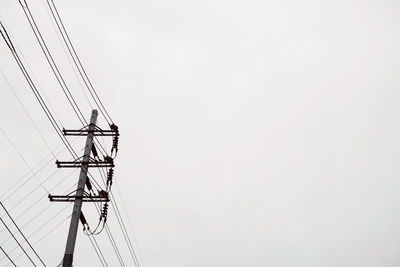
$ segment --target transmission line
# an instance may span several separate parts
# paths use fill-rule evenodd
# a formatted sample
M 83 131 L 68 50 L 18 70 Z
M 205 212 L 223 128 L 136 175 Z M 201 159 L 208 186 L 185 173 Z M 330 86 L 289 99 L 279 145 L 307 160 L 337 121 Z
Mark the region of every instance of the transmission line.
M 109 124 L 113 123 L 113 122 L 109 114 L 105 108 L 94 87 L 91 81 L 88 76 L 86 71 L 81 61 L 71 40 L 62 20 L 58 10 L 53 0 L 46 0 L 49 8 L 51 12 L 53 18 L 65 44 L 71 57 L 73 60 L 74 64 L 92 97 L 103 116 Z
M 0 220 L 4 225 L 10 234 L 16 242 L 23 252 L 28 258 L 35 267 L 36 267 L 36 265 L 31 258 L 27 253 L 25 249 L 24 249 L 20 243 L 16 238 L 8 227 L 5 223 L 1 217 L 0 216 Z
M 52 56 L 44 39 L 29 7 L 25 0 L 21 0 L 20 4 L 22 8 L 30 26 L 41 48 L 52 71 L 64 93 L 74 112 L 84 127 L 87 125 L 87 122 L 75 100 L 64 79 L 59 69 Z M 107 154 L 104 148 L 99 144 L 101 149 Z
M 3 78 L 6 82 L 8 86 L 9 90 L 10 89 L 20 105 L 24 111 L 24 112 L 40 137 L 43 142 L 47 147 L 52 154 L 55 159 L 56 159 L 56 157 L 50 147 L 50 146 L 46 140 L 36 124 L 25 106 L 20 98 L 16 92 L 16 91 L 7 78 L 2 70 L 0 68 L 0 72 Z
M 15 226 L 18 230 L 21 235 L 27 243 L 34 253 L 38 258 L 43 265 L 43 266 L 47 266 L 46 265 L 38 254 L 34 249 L 28 240 L 22 232 L 11 216 L 7 210 L 4 206 L 2 202 L 0 202 L 0 204 L 2 207 L 6 212 L 8 216 L 11 220 Z
M 60 72 L 60 71 L 51 54 L 45 41 L 44 40 L 42 35 L 32 14 L 26 0 L 20 0 L 20 4 L 23 9 L 25 15 L 38 43 L 39 43 L 41 49 L 45 56 L 47 61 L 63 92 L 71 106 L 74 112 L 82 124 L 85 125 L 86 121 L 80 109 L 70 91 L 63 77 Z
M 39 239 L 34 242 L 33 245 L 35 245 L 45 238 L 46 237 L 52 232 L 60 226 L 72 216 L 70 215 L 64 219 L 54 227 L 50 230 L 44 235 Z M 19 254 L 19 255 L 14 258 L 17 259 L 23 255 L 23 253 Z
M 108 225 L 104 221 L 104 225 L 106 232 L 107 236 L 111 244 L 114 251 L 121 266 L 125 267 L 125 264 L 122 257 L 118 247 L 116 243 L 112 233 Z M 100 216 L 101 212 L 101 207 L 97 207 L 96 203 L 94 203 L 97 209 L 96 209 Z M 93 236 L 93 235 L 89 233 L 88 236 Z M 100 208 L 100 212 L 99 210 Z
M 0 126 L 0 130 L 6 138 L 15 151 L 23 161 L 30 171 L 33 173 L 33 171 L 31 167 L 28 163 L 23 155 L 22 155 L 14 144 L 9 137 L 1 127 Z M 34 176 L 39 183 L 39 187 L 41 186 L 48 194 L 49 192 L 45 187 L 43 184 L 36 175 L 35 173 Z
M 4 250 L 0 245 L 0 250 L 4 253 L 11 263 L 16 267 L 17 267 L 15 263 L 14 262 Z
M 12 54 L 30 87 L 35 96 L 46 115 L 56 132 L 68 150 L 74 158 L 78 158 L 71 145 L 65 137 L 61 133 L 61 129 L 59 125 L 58 125 L 50 111 L 45 102 L 41 96 L 25 67 L 13 45 L 12 41 L 9 36 L 3 24 L 0 21 L 0 33 L 8 46 Z
M 114 208 L 117 219 L 119 225 L 124 238 L 127 245 L 129 249 L 130 254 L 132 258 L 132 259 L 137 267 L 141 267 L 140 266 L 136 253 L 137 252 L 135 252 L 129 236 L 124 223 L 117 204 L 114 197 L 112 192 L 110 192 L 111 198 L 112 198 L 111 205 Z
M 126 207 L 124 203 L 122 194 L 120 189 L 118 183 L 115 183 L 115 185 L 120 196 L 121 201 L 123 210 L 125 213 L 127 217 L 128 222 L 128 226 L 130 227 L 131 232 L 133 236 L 132 239 L 136 246 L 138 251 L 139 259 L 140 259 L 143 266 L 145 266 L 143 258 L 141 256 L 141 252 L 140 254 L 139 248 L 134 236 L 133 227 L 128 215 L 128 213 L 126 209 Z M 117 205 L 117 201 L 115 199 L 113 200 Z M 126 231 L 128 236 L 129 237 L 128 231 Z M 121 215 L 121 219 L 122 221 L 122 217 Z M 131 243 L 132 249 L 133 247 Z M 113 196 L 111 197 L 115 198 Z
M 89 239 L 99 259 L 103 266 L 108 267 L 107 261 L 106 260 L 96 240 L 94 236 L 88 236 Z

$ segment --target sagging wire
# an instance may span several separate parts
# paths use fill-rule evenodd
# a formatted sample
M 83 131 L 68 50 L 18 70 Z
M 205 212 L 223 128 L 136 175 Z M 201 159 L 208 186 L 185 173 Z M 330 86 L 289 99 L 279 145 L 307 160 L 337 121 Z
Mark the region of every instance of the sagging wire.
M 101 233 L 104 229 L 107 221 L 108 213 L 108 208 L 109 206 L 107 202 L 103 204 L 103 208 L 102 208 L 98 223 L 93 231 L 90 227 L 82 212 L 81 213 L 80 220 L 83 226 L 83 232 L 88 236 L 93 235 L 97 235 Z

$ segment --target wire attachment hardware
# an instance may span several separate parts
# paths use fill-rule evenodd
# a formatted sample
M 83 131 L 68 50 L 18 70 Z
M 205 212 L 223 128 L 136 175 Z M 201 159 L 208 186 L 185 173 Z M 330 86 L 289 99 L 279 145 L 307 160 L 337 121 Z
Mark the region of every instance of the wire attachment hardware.
M 89 161 L 77 161 L 79 160 L 71 161 L 60 161 L 56 160 L 56 164 L 58 168 L 81 168 L 85 166 L 86 167 L 107 168 L 105 167 L 111 168 L 115 167 L 113 158 L 106 156 L 105 155 L 104 160 L 100 161 L 92 158 L 89 159 Z
M 106 196 L 102 195 L 96 196 L 85 196 L 65 195 L 53 195 L 49 194 L 48 197 L 51 203 L 52 202 L 73 202 L 78 199 L 82 200 L 84 202 L 108 202 L 110 201 L 108 195 Z
M 63 134 L 66 136 L 87 136 L 88 134 L 92 134 L 95 136 L 119 136 L 119 133 L 118 128 L 116 125 L 112 124 L 111 126 L 110 124 L 110 130 L 104 130 L 99 127 L 95 125 L 93 130 L 90 130 L 89 127 L 90 125 L 82 128 L 78 130 L 67 130 L 63 128 Z

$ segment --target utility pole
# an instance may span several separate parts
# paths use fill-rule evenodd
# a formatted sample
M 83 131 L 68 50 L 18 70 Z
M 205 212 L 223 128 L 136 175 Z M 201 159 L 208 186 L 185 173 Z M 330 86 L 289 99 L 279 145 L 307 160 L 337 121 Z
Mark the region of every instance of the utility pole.
M 73 209 L 70 225 L 63 262 L 62 267 L 71 267 L 72 265 L 77 233 L 80 217 L 81 216 L 82 198 L 84 194 L 84 191 L 87 178 L 88 167 L 88 163 L 90 159 L 90 154 L 92 150 L 94 132 L 96 125 L 98 113 L 97 110 L 93 110 L 91 115 L 86 142 L 79 179 L 77 187 L 76 196 Z
M 107 155 L 101 160 L 98 155 L 96 148 L 93 142 L 94 136 L 109 136 L 113 137 L 113 146 L 110 154 L 117 153 L 118 147 L 118 140 L 119 134 L 118 127 L 114 124 L 110 124 L 110 130 L 105 130 L 101 129 L 96 125 L 98 113 L 97 110 L 92 110 L 90 124 L 78 130 L 67 130 L 63 129 L 63 136 L 86 136 L 86 143 L 83 157 L 72 161 L 56 161 L 57 168 L 80 168 L 80 172 L 79 179 L 75 195 L 53 195 L 49 194 L 50 201 L 65 202 L 74 202 L 73 212 L 72 213 L 65 251 L 62 263 L 62 267 L 72 267 L 75 246 L 79 221 L 84 225 L 84 231 L 89 231 L 89 227 L 81 210 L 83 202 L 104 202 L 103 210 L 100 219 L 104 223 L 106 223 L 109 198 L 109 193 L 111 188 L 114 170 L 112 169 L 115 167 L 113 158 Z M 97 196 L 93 191 L 91 183 L 87 175 L 89 168 L 108 168 L 107 181 L 105 190 L 98 190 Z M 85 185 L 90 192 L 85 192 Z M 90 156 L 92 152 L 93 157 Z

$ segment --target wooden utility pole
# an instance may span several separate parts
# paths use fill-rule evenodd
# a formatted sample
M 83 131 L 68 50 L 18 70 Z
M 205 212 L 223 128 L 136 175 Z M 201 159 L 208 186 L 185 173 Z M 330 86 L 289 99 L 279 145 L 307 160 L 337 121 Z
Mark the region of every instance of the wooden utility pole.
M 97 118 L 98 114 L 97 110 L 93 110 L 91 115 L 86 142 L 79 179 L 77 187 L 72 215 L 70 225 L 66 246 L 65 253 L 63 259 L 62 267 L 72 267 L 73 257 L 75 246 L 78 227 L 81 214 L 81 209 L 82 205 L 85 186 L 87 178 L 88 167 L 90 159 L 90 154 L 92 149 L 94 132 L 96 127 Z

